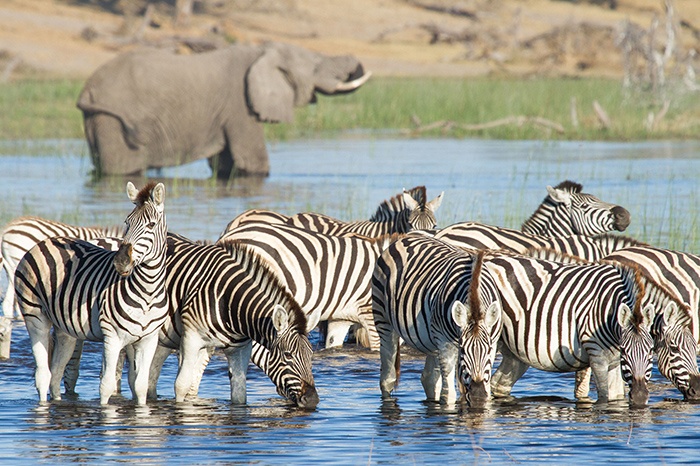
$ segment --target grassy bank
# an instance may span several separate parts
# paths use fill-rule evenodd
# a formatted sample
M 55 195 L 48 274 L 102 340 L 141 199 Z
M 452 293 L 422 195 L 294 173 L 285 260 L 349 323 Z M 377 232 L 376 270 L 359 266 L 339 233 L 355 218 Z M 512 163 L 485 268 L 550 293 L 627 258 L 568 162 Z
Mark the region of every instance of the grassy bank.
M 700 131 L 700 93 L 668 92 L 664 95 L 623 90 L 618 80 L 592 79 L 544 79 L 510 80 L 427 78 L 374 78 L 355 94 L 333 97 L 320 96 L 318 104 L 297 109 L 294 123 L 265 126 L 269 140 L 309 137 L 345 130 L 396 131 L 415 136 L 481 137 L 507 139 L 631 140 L 680 138 L 696 138 Z M 0 84 L 0 139 L 83 138 L 82 117 L 75 105 L 83 81 L 24 81 Z M 598 103 L 610 120 L 607 127 L 593 106 L 594 101 Z M 666 101 L 669 107 L 660 119 Z

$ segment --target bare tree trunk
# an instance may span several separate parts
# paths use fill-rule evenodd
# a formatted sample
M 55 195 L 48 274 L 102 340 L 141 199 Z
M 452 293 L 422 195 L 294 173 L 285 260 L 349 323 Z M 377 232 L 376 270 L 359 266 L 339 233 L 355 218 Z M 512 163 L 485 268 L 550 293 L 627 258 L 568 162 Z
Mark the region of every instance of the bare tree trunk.
M 192 13 L 194 0 L 176 0 L 176 6 L 175 27 L 185 27 L 189 25 L 190 20 Z

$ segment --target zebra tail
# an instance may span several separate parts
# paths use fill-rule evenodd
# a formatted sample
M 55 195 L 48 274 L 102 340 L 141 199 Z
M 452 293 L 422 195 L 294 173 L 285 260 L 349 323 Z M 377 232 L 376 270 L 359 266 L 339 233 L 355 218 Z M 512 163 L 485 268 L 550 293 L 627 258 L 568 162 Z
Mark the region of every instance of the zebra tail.
M 400 368 L 401 364 L 400 357 L 400 347 L 397 349 L 395 361 L 395 370 L 396 376 L 395 389 L 398 388 L 400 379 Z

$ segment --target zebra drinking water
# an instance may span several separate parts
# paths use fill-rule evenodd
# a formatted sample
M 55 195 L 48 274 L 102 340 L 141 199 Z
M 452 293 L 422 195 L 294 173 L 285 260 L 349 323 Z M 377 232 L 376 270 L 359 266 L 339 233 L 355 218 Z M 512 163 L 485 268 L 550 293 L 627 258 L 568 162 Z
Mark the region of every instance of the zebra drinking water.
M 85 241 L 65 238 L 50 238 L 40 242 L 28 252 L 17 265 L 15 283 L 18 305 L 24 317 L 36 364 L 35 382 L 40 401 L 46 401 L 49 389 L 52 399 L 61 399 L 60 382 L 66 365 L 72 355 L 77 340 L 103 341 L 103 359 L 100 386 L 100 403 L 107 404 L 116 387 L 115 372 L 120 351 L 130 344 L 134 349 L 130 362 L 129 383 L 138 404 L 146 404 L 149 370 L 158 342 L 158 334 L 167 317 L 168 305 L 165 289 L 166 221 L 164 208 L 165 188 L 162 183 L 149 183 L 139 192 L 130 181 L 127 185 L 127 195 L 136 207 L 126 218 L 123 240 L 118 251 L 110 251 Z M 49 365 L 50 332 L 52 325 L 56 332 L 56 345 Z
M 471 372 L 472 389 L 470 402 L 474 403 L 487 398 L 492 364 L 496 351 L 496 343 L 500 335 L 500 325 L 494 325 L 485 333 L 481 327 L 467 326 L 467 315 L 480 315 L 487 323 L 500 322 L 501 307 L 495 283 L 484 277 L 485 281 L 480 278 L 478 273 L 485 251 L 471 253 L 421 234 L 410 234 L 391 244 L 378 259 L 372 278 L 372 299 L 375 324 L 380 338 L 380 387 L 383 398 L 388 398 L 398 383 L 400 362 L 399 338 L 403 339 L 406 344 L 426 354 L 426 361 L 421 380 L 428 400 L 449 404 L 456 402 L 455 371 L 458 360 L 470 359 L 478 369 Z M 471 349 L 467 353 L 461 349 L 468 344 Z

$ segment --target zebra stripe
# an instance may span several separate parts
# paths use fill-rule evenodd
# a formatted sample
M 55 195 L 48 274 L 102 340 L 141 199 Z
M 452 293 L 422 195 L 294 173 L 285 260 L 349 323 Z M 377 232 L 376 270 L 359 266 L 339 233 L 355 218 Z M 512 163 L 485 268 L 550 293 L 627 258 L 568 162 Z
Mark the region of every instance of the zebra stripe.
M 108 236 L 123 236 L 124 226 L 100 227 L 78 227 L 42 218 L 29 216 L 17 218 L 9 223 L 3 231 L 0 240 L 0 250 L 3 268 L 8 278 L 8 286 L 2 304 L 4 316 L 12 318 L 21 315 L 15 301 L 14 278 L 17 265 L 24 255 L 39 242 L 49 237 L 67 237 L 86 240 Z
M 474 253 L 459 249 L 425 235 L 410 234 L 391 244 L 378 259 L 372 278 L 372 296 L 374 319 L 380 339 L 380 356 L 381 360 L 380 387 L 383 398 L 388 398 L 398 382 L 400 360 L 399 355 L 399 338 L 403 339 L 406 344 L 426 354 L 426 363 L 421 379 L 428 400 L 452 404 L 457 398 L 454 384 L 455 370 L 459 357 L 461 382 L 472 386 L 472 399 L 488 397 L 487 389 L 501 325 L 489 329 L 491 321 L 498 320 L 501 312 L 495 283 L 482 284 L 479 293 L 471 292 L 471 285 L 481 282 L 474 269 L 479 269 L 484 252 Z M 468 316 L 485 316 L 475 325 L 465 325 Z M 470 345 L 471 351 L 462 351 L 463 345 Z M 477 386 L 481 386 L 484 392 L 477 396 Z M 472 368 L 468 373 L 463 369 L 468 363 Z
M 623 207 L 602 201 L 595 196 L 582 192 L 582 185 L 568 180 L 554 187 L 547 186 L 548 194 L 530 218 L 523 223 L 521 230 L 526 233 L 548 236 L 566 236 L 577 234 L 590 236 L 615 230 L 624 231 L 630 223 L 630 213 Z
M 663 318 L 657 318 L 653 330 L 657 354 L 657 364 L 660 372 L 672 382 L 686 399 L 695 400 L 700 399 L 700 376 L 696 356 L 700 339 L 700 255 L 686 253 L 648 246 L 636 246 L 610 253 L 604 260 L 639 267 L 654 280 L 669 289 L 688 309 L 688 315 L 663 314 Z
M 170 317 L 162 329 L 150 388 L 153 395 L 162 362 L 172 349 L 180 349 L 180 365 L 175 384 L 176 401 L 183 401 L 195 381 L 192 376 L 207 363 L 200 358 L 208 358 L 208 350 L 223 347 L 228 360 L 232 402 L 238 404 L 246 403 L 246 373 L 251 353 L 251 345 L 257 344 L 267 352 L 265 371 L 276 386 L 279 394 L 301 407 L 312 408 L 318 404 L 318 398 L 311 369 L 312 348 L 307 336 L 309 330 L 315 327 L 319 313 L 307 316 L 284 286 L 253 251 L 236 244 L 226 243 L 224 248 L 213 245 L 202 245 L 169 233 L 166 286 L 170 305 Z
M 164 210 L 165 188 L 163 184 L 149 183 L 139 192 L 130 181 L 127 185 L 127 194 L 136 207 L 127 217 L 123 240 L 117 252 L 105 250 L 86 241 L 64 238 L 51 238 L 41 241 L 26 254 L 17 266 L 15 284 L 18 304 L 25 320 L 37 366 L 35 378 L 40 401 L 46 401 L 49 389 L 53 399 L 61 399 L 60 380 L 75 347 L 76 340 L 103 341 L 103 368 L 100 385 L 100 403 L 107 404 L 116 387 L 115 372 L 120 350 L 131 344 L 136 351 L 130 361 L 130 385 L 138 405 L 146 402 L 149 369 L 158 341 L 158 334 L 167 317 L 168 305 L 165 289 L 166 221 Z M 50 328 L 54 326 L 56 333 L 56 343 L 50 369 L 49 364 Z
M 379 345 L 371 310 L 371 276 L 376 260 L 391 239 L 389 236 L 376 239 L 361 237 L 342 237 L 327 235 L 284 225 L 249 224 L 227 233 L 218 240 L 217 245 L 233 240 L 255 250 L 285 284 L 307 315 L 318 309 L 322 310 L 320 321 L 336 321 L 361 324 L 368 334 L 371 348 L 377 349 Z M 329 333 L 326 342 L 327 347 L 343 345 L 343 340 Z M 342 333 L 343 339 L 347 331 L 347 326 Z
M 580 257 L 589 261 L 596 261 L 601 259 L 617 250 L 634 246 L 641 246 L 646 244 L 630 237 L 612 234 L 602 234 L 594 236 L 578 235 L 572 235 L 565 237 L 549 237 L 521 232 L 517 230 L 474 222 L 462 222 L 453 224 L 438 231 L 435 237 L 456 246 L 474 249 L 500 249 L 517 253 L 524 254 L 530 249 L 548 249 Z
M 513 385 L 530 366 L 546 371 L 569 372 L 591 367 L 596 380 L 599 402 L 624 398 L 623 380 L 631 386 L 630 399 L 631 404 L 645 404 L 649 398 L 646 383 L 651 373 L 653 339 L 650 334 L 650 328 L 656 313 L 667 311 L 680 303 L 656 285 L 639 270 L 619 265 L 563 263 L 504 253 L 494 253 L 485 259 L 482 274 L 490 274 L 494 282 L 502 284 L 498 289 L 501 296 L 503 326 L 500 349 L 503 359 L 492 379 L 492 390 L 495 396 L 508 396 Z M 653 288 L 651 303 L 642 306 L 647 288 Z M 621 370 L 613 369 L 619 365 Z

